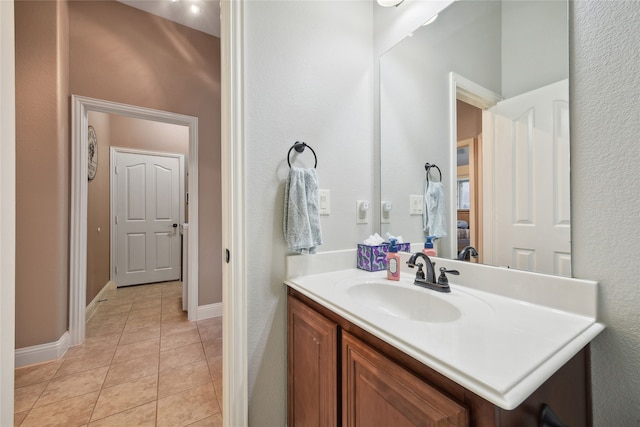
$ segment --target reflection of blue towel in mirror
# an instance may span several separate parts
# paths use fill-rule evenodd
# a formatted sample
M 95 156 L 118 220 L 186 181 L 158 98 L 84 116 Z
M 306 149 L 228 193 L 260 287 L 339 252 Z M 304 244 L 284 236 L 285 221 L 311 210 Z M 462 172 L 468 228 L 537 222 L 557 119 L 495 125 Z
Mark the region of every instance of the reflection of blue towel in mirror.
M 435 236 L 439 238 L 446 236 L 445 218 L 444 211 L 444 190 L 442 182 L 429 182 L 425 181 L 424 199 L 425 203 L 425 208 L 423 211 L 423 231 L 428 235 Z
M 283 229 L 289 252 L 314 254 L 317 246 L 322 244 L 319 213 L 318 186 L 318 179 L 315 167 L 307 169 L 292 167 L 285 186 Z

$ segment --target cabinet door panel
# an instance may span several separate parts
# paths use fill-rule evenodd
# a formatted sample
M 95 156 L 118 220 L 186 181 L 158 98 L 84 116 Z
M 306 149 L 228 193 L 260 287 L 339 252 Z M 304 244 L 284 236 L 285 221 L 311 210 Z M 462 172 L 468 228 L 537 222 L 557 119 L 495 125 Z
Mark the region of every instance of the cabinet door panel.
M 289 297 L 288 330 L 288 402 L 289 406 L 288 413 L 289 421 L 288 425 L 292 427 L 330 427 L 337 426 L 337 379 L 338 375 L 337 366 L 337 324 L 327 319 L 294 298 Z
M 350 334 L 343 332 L 342 347 L 342 355 L 343 425 L 351 427 L 379 427 L 442 426 L 468 426 L 467 410 L 423 381 Z

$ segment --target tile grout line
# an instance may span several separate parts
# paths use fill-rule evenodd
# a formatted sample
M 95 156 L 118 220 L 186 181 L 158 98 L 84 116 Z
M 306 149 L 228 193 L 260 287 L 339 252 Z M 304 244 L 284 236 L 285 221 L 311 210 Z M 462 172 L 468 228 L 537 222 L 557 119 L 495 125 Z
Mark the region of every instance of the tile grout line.
M 88 426 L 91 422 L 97 406 L 97 404 L 104 389 L 104 385 L 112 366 L 113 360 L 117 351 L 117 349 L 123 334 L 123 332 L 130 315 L 132 306 L 130 307 L 127 313 L 127 318 L 121 330 L 114 350 L 108 365 L 107 364 L 108 368 L 99 390 L 98 395 L 91 411 L 91 413 L 87 422 Z M 99 306 L 98 309 L 94 315 L 99 313 Z
M 27 413 L 21 422 L 20 424 L 21 426 L 24 422 L 29 416 L 31 412 L 35 407 L 37 403 L 48 388 L 51 382 L 63 364 L 61 362 L 60 365 L 56 368 L 54 373 L 51 376 L 46 382 L 47 384 L 42 391 L 38 396 L 38 397 L 31 406 L 27 412 Z M 14 415 L 15 417 L 15 413 L 14 411 Z M 30 384 L 33 385 L 35 384 Z
M 131 304 L 126 312 L 126 318 L 116 337 L 113 337 L 116 347 L 110 347 L 112 351 L 107 364 L 100 366 L 69 373 L 69 375 L 106 367 L 106 371 L 98 389 L 90 392 L 60 400 L 59 402 L 97 392 L 97 397 L 91 408 L 91 412 L 88 419 L 87 424 L 97 421 L 92 419 L 96 412 L 98 402 L 105 388 L 106 381 L 113 368 L 115 357 L 120 346 L 128 323 L 132 320 L 132 313 L 134 313 L 135 300 L 142 296 L 131 291 L 131 295 L 122 298 L 112 297 L 114 301 L 132 299 Z M 160 288 L 160 310 L 158 347 L 157 351 L 158 361 L 155 371 L 152 375 L 156 375 L 156 394 L 155 399 L 108 415 L 99 419 L 107 418 L 148 404 L 155 400 L 155 424 L 159 424 L 160 361 L 162 352 L 162 333 L 164 329 L 163 317 L 173 311 L 169 306 L 165 307 L 164 302 L 181 296 L 174 291 Z M 207 365 L 208 378 L 206 383 L 212 386 L 216 399 L 217 414 L 222 416 L 220 405 L 218 401 L 213 374 L 205 348 L 202 332 L 202 327 L 198 322 L 194 321 L 198 337 L 199 347 L 203 355 L 203 360 Z M 75 358 L 66 359 L 62 356 L 63 361 L 56 368 L 48 380 L 41 382 L 46 384 L 43 389 L 28 410 L 20 412 L 25 414 L 19 425 L 23 425 L 37 403 L 53 381 L 63 365 L 65 360 L 71 360 Z M 112 313 L 108 315 L 103 320 L 118 316 L 124 313 Z M 194 420 L 193 424 L 199 422 L 209 417 L 205 417 L 200 420 Z M 95 338 L 103 338 L 98 331 Z M 192 390 L 197 387 L 191 387 L 180 392 Z M 178 391 L 167 396 L 178 394 Z M 174 349 L 187 346 L 181 345 Z M 169 320 L 167 324 L 173 323 Z M 142 329 L 141 327 L 132 330 Z M 81 354 L 78 359 L 82 358 Z M 108 336 L 117 334 L 109 334 Z

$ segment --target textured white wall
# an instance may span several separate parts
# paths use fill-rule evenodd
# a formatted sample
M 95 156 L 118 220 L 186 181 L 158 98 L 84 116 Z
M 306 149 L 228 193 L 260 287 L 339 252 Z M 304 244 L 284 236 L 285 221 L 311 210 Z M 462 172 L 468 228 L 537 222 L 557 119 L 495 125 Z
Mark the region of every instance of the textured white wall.
M 282 181 L 286 173 L 286 152 L 293 140 L 306 138 L 319 154 L 320 187 L 330 188 L 337 211 L 322 224 L 337 234 L 322 250 L 349 247 L 370 229 L 353 227 L 353 197 L 370 197 L 374 187 L 357 176 L 361 170 L 373 176 L 374 162 L 370 144 L 373 122 L 371 110 L 373 87 L 369 81 L 372 71 L 371 26 L 372 2 L 254 2 L 246 4 L 246 107 L 248 204 L 247 221 L 249 234 L 248 323 L 250 425 L 281 426 L 286 418 L 286 307 L 283 287 L 285 247 L 282 237 Z M 609 328 L 592 344 L 594 426 L 640 426 L 640 295 L 639 230 L 637 222 L 640 202 L 636 179 L 640 155 L 637 137 L 640 132 L 640 27 L 640 2 L 631 1 L 605 2 L 601 1 L 572 2 L 571 21 L 572 185 L 573 275 L 600 281 L 601 317 Z M 395 33 L 389 29 L 387 38 L 376 35 L 375 53 L 383 51 Z
M 640 193 L 638 189 L 638 175 L 640 171 L 640 56 L 640 1 L 577 1 L 572 3 L 571 103 L 572 225 L 573 274 L 577 277 L 599 280 L 599 314 L 607 328 L 592 344 L 592 381 L 594 416 L 594 427 L 640 426 L 640 262 L 640 228 L 637 221 L 640 208 Z
M 331 190 L 331 216 L 321 218 L 324 243 L 318 250 L 352 248 L 372 232 L 373 223 L 355 226 L 356 199 L 371 199 L 373 195 L 373 51 L 372 2 L 368 1 L 248 1 L 245 6 L 245 104 L 247 201 L 248 271 L 247 284 L 249 404 L 249 419 L 252 426 L 283 426 L 286 419 L 286 298 L 283 284 L 286 249 L 282 229 L 284 180 L 288 174 L 287 151 L 296 140 L 307 141 L 317 153 L 320 188 Z M 313 155 L 307 150 L 296 158 L 312 165 Z

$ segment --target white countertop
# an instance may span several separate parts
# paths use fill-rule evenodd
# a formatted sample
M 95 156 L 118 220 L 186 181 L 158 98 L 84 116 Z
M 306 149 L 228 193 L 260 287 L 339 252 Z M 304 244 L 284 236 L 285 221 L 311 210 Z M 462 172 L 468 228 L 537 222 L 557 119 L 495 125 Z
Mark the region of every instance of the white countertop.
M 605 327 L 596 321 L 595 314 L 587 315 L 538 304 L 474 288 L 455 284 L 456 276 L 449 276 L 452 293 L 441 293 L 413 285 L 413 275 L 404 273 L 400 282 L 389 282 L 390 286 L 406 287 L 428 293 L 451 303 L 461 310 L 460 318 L 449 322 L 426 322 L 407 319 L 383 313 L 361 303 L 347 294 L 346 289 L 352 281 L 386 281 L 386 272 L 371 273 L 353 268 L 291 277 L 284 283 L 296 290 L 480 396 L 504 409 L 514 409 L 597 335 Z

